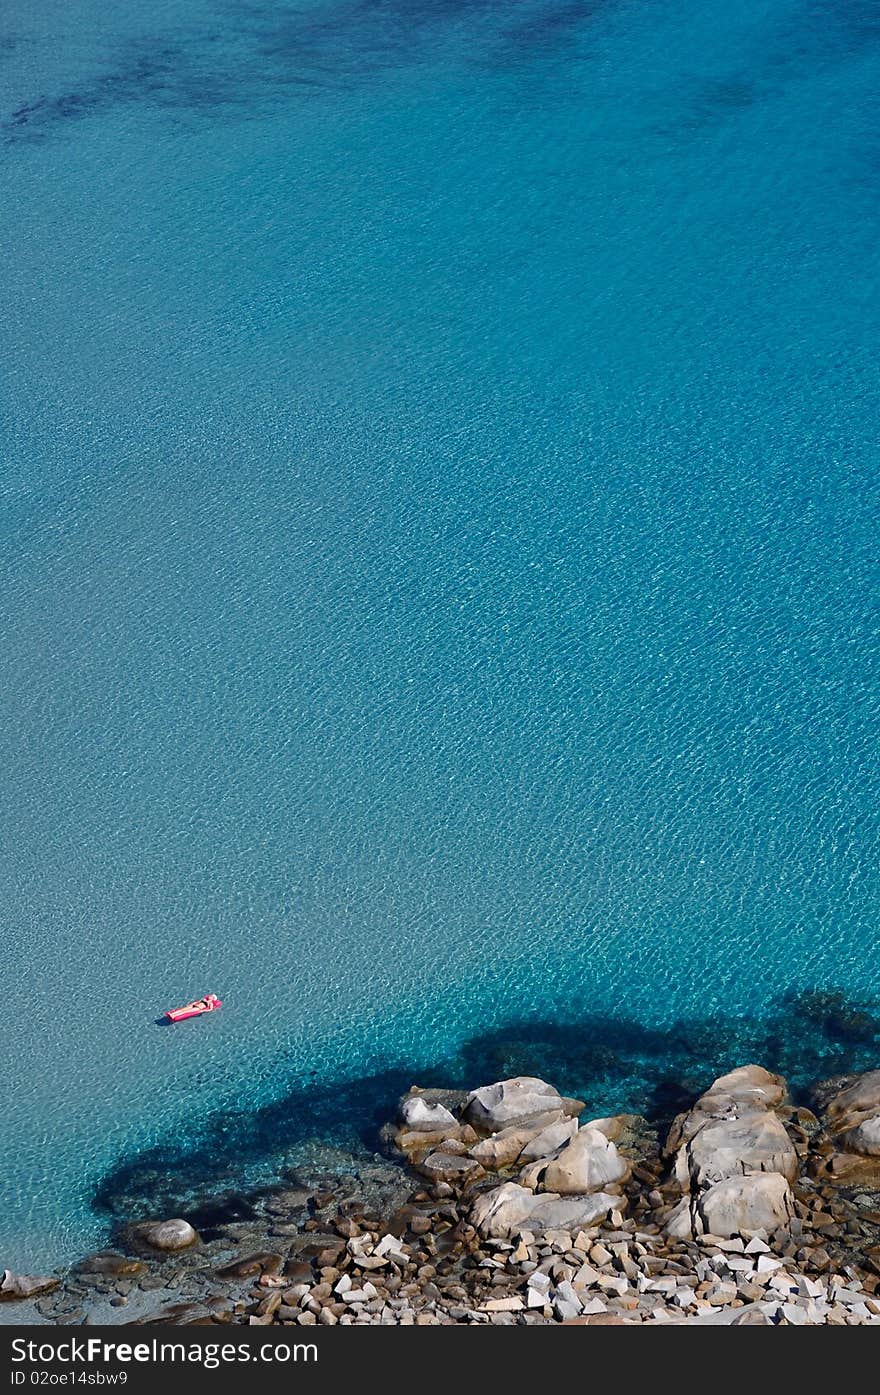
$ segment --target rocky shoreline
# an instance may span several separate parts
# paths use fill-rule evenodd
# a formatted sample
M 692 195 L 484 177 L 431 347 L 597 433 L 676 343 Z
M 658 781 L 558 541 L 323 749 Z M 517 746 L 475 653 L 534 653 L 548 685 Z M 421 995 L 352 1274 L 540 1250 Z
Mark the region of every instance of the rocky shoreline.
M 872 1325 L 880 1322 L 880 1069 L 824 1081 L 811 1091 L 810 1108 L 790 1102 L 786 1081 L 754 1064 L 721 1075 L 663 1134 L 639 1115 L 618 1115 L 584 1121 L 585 1106 L 537 1077 L 519 1076 L 465 1092 L 412 1087 L 381 1134 L 382 1151 L 355 1163 L 281 1176 L 276 1185 L 245 1197 L 245 1220 L 227 1198 L 218 1198 L 213 1212 L 119 1224 L 109 1248 L 51 1276 L 23 1276 L 1 1271 L 0 1302 L 13 1305 L 16 1321 L 71 1325 L 94 1322 L 246 1325 L 647 1324 Z

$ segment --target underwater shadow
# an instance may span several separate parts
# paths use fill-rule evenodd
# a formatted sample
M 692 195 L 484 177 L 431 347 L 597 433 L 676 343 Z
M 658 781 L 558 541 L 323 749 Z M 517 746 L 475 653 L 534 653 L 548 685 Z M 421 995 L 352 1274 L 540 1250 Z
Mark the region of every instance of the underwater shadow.
M 295 96 L 326 90 L 351 90 L 372 83 L 403 67 L 436 62 L 439 49 L 451 45 L 461 61 L 473 68 L 505 67 L 512 53 L 538 63 L 614 0 L 521 0 L 515 11 L 488 0 L 389 0 L 380 6 L 369 0 L 336 0 L 317 6 L 302 6 L 294 0 L 273 0 L 266 5 L 253 0 L 217 0 L 201 17 L 134 38 L 119 37 L 115 54 L 104 70 L 84 77 L 53 96 L 36 92 L 9 111 L 0 113 L 0 141 L 36 141 L 74 120 L 99 116 L 123 107 L 148 106 L 181 116 L 242 117 L 260 113 Z M 462 43 L 461 30 L 470 21 L 470 44 Z
M 104 1175 L 92 1198 L 95 1211 L 115 1218 L 169 1214 L 184 1208 L 190 1215 L 226 1205 L 217 1198 L 246 1191 L 243 1175 L 256 1164 L 281 1174 L 290 1163 L 287 1153 L 314 1139 L 347 1151 L 350 1156 L 380 1150 L 379 1128 L 394 1115 L 397 1099 L 413 1085 L 465 1089 L 517 1074 L 538 1075 L 565 1093 L 585 1100 L 589 1116 L 623 1112 L 639 1112 L 662 1128 L 718 1075 L 750 1060 L 786 1076 L 795 1099 L 805 1099 L 809 1087 L 819 1079 L 876 1066 L 880 1020 L 875 1003 L 854 1001 L 833 987 L 788 994 L 772 1015 L 760 1018 L 714 1016 L 679 1021 L 662 1028 L 647 1026 L 623 1015 L 593 1013 L 564 1023 L 538 1019 L 519 1020 L 467 1039 L 456 1052 L 440 1062 L 411 1061 L 372 1075 L 296 1087 L 276 1100 L 235 1111 L 217 1110 L 189 1140 L 164 1144 L 124 1157 Z

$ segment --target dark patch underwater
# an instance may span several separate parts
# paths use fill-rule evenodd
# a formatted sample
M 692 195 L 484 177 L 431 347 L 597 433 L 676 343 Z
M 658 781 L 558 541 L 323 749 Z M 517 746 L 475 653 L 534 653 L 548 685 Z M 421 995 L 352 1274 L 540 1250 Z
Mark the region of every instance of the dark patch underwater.
M 216 3 L 200 25 L 121 43 L 116 64 L 59 94 L 33 94 L 0 118 L 0 135 L 7 142 L 42 138 L 69 121 L 104 114 L 117 108 L 145 105 L 179 115 L 234 114 L 238 119 L 264 115 L 268 106 L 308 89 L 346 90 L 399 68 L 435 60 L 438 46 L 448 42 L 462 49 L 462 56 L 472 67 L 506 66 L 512 55 L 535 62 L 590 21 L 610 0 L 525 1 L 512 10 L 488 0 L 388 0 L 379 4 L 359 0 L 337 0 L 319 9 L 303 9 L 294 4 Z M 15 35 L 0 36 L 0 47 L 15 47 Z
M 832 987 L 788 994 L 770 1017 L 712 1017 L 683 1020 L 664 1028 L 649 1027 L 620 1015 L 591 1014 L 566 1023 L 526 1019 L 470 1038 L 447 1061 L 409 1063 L 358 1079 L 298 1086 L 279 1099 L 235 1112 L 216 1112 L 186 1143 L 160 1145 L 120 1160 L 102 1179 L 92 1198 L 94 1210 L 117 1219 L 176 1212 L 206 1216 L 239 1208 L 242 1219 L 249 1215 L 246 1175 L 259 1164 L 266 1182 L 296 1161 L 297 1149 L 312 1140 L 350 1151 L 353 1156 L 380 1149 L 379 1128 L 394 1116 L 397 1098 L 413 1085 L 466 1089 L 511 1075 L 530 1074 L 546 1078 L 564 1093 L 586 1100 L 588 1117 L 629 1111 L 641 1114 L 663 1127 L 719 1074 L 751 1061 L 784 1074 L 796 1101 L 807 1102 L 811 1085 L 826 1077 L 877 1067 L 880 1003 L 853 1000 Z

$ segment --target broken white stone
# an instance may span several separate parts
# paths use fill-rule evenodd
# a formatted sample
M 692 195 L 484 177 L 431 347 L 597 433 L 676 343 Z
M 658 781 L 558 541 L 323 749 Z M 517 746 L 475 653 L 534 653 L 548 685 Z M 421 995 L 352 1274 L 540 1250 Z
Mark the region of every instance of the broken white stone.
M 755 1234 L 748 1242 L 745 1246 L 745 1253 L 752 1255 L 766 1254 L 770 1252 L 770 1246 L 762 1239 Z
M 799 1279 L 799 1287 L 805 1296 L 816 1299 L 824 1296 L 824 1287 L 821 1281 L 812 1279 L 804 1275 Z
M 561 1301 L 567 1304 L 574 1304 L 579 1313 L 581 1306 L 581 1301 L 570 1282 L 564 1281 L 557 1286 L 556 1293 L 556 1300 Z
M 742 1256 L 731 1254 L 723 1257 L 723 1266 L 734 1273 L 746 1273 L 750 1274 L 754 1272 L 754 1262 Z
M 381 1256 L 388 1254 L 391 1250 L 399 1250 L 401 1242 L 398 1238 L 390 1234 L 385 1234 L 377 1243 L 374 1248 L 374 1254 Z
M 576 1272 L 572 1279 L 572 1283 L 575 1288 L 584 1288 L 593 1286 L 598 1283 L 601 1277 L 600 1273 L 591 1264 L 584 1262 Z
M 805 1325 L 808 1321 L 808 1314 L 805 1307 L 789 1301 L 782 1304 L 782 1312 L 785 1319 L 790 1323 L 794 1325 Z
M 579 1316 L 581 1312 L 581 1307 L 580 1303 L 570 1303 L 556 1297 L 553 1303 L 553 1308 L 557 1318 L 561 1321 L 569 1320 Z
M 756 1272 L 760 1274 L 766 1273 L 770 1274 L 784 1267 L 783 1262 L 777 1258 L 770 1254 L 760 1254 L 756 1263 Z
M 513 1312 L 522 1311 L 525 1305 L 519 1296 L 512 1296 L 488 1300 L 481 1305 L 481 1310 L 488 1312 Z

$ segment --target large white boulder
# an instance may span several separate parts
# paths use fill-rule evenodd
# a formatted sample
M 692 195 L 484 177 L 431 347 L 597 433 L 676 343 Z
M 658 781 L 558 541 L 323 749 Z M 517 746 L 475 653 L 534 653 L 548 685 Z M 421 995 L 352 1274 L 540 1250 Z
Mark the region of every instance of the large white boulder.
M 710 1119 L 679 1149 L 675 1159 L 674 1173 L 683 1190 L 708 1186 L 725 1178 L 745 1173 L 766 1172 L 781 1173 L 790 1183 L 797 1178 L 799 1166 L 797 1154 L 784 1125 L 777 1115 L 766 1109 L 746 1108 L 742 1113 L 734 1112 L 728 1117 Z
M 726 1178 L 705 1189 L 685 1196 L 667 1221 L 667 1231 L 672 1237 L 688 1239 L 703 1234 L 709 1234 L 724 1238 L 752 1233 L 759 1230 L 769 1232 L 786 1225 L 793 1213 L 793 1198 L 786 1178 L 778 1173 L 756 1173 L 743 1176 Z
M 622 1197 L 601 1192 L 583 1196 L 563 1198 L 550 1192 L 538 1195 L 515 1183 L 506 1183 L 479 1196 L 471 1209 L 471 1220 L 483 1237 L 504 1239 L 524 1228 L 538 1232 L 551 1229 L 573 1229 L 591 1225 L 623 1205 Z
M 493 1133 L 514 1124 L 523 1124 L 539 1116 L 564 1110 L 562 1098 L 556 1088 L 539 1078 L 522 1076 L 508 1079 L 476 1089 L 468 1095 L 463 1112 L 464 1117 L 476 1128 L 485 1133 Z
M 559 1111 L 539 1116 L 528 1124 L 512 1125 L 480 1140 L 470 1148 L 471 1155 L 483 1165 L 497 1170 L 511 1165 L 518 1160 L 525 1150 L 537 1142 L 540 1151 L 529 1153 L 533 1157 L 544 1156 L 553 1150 L 578 1127 L 576 1121 L 568 1118 Z M 558 1139 L 546 1146 L 540 1140 Z
M 408 1095 L 402 1102 L 399 1111 L 400 1122 L 407 1130 L 433 1132 L 457 1127 L 457 1122 L 453 1114 L 441 1104 L 429 1104 L 420 1095 Z
M 536 1198 L 537 1203 L 530 1212 L 528 1218 L 528 1228 L 536 1232 L 555 1230 L 576 1231 L 605 1219 L 613 1210 L 625 1211 L 626 1201 L 619 1195 L 601 1191 L 584 1195 L 557 1197 L 551 1193 L 539 1194 Z
M 602 1190 L 612 1185 L 624 1183 L 630 1173 L 630 1165 L 620 1155 L 613 1141 L 603 1131 L 585 1125 L 549 1160 L 535 1162 L 521 1174 L 521 1182 L 527 1186 L 564 1195 L 579 1195 Z
M 736 1118 L 750 1111 L 769 1111 L 782 1102 L 788 1092 L 783 1078 L 755 1065 L 746 1065 L 716 1079 L 690 1110 L 678 1116 L 673 1123 L 666 1144 L 666 1153 L 674 1153 L 698 1133 L 710 1120 Z
M 524 1146 L 519 1156 L 523 1162 L 548 1157 L 575 1135 L 578 1131 L 577 1119 L 572 1117 L 564 1117 L 557 1122 L 551 1123 L 534 1134 Z
M 774 1108 L 783 1102 L 787 1094 L 787 1086 L 784 1078 L 754 1064 L 749 1064 L 735 1069 L 717 1078 L 703 1096 L 704 1100 L 716 1095 L 724 1095 L 736 1100 L 743 1105 L 752 1105 L 768 1108 Z
M 503 1238 L 523 1227 L 535 1202 L 535 1195 L 525 1187 L 509 1182 L 479 1195 L 474 1202 L 471 1212 L 471 1222 L 484 1237 Z

